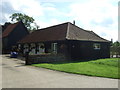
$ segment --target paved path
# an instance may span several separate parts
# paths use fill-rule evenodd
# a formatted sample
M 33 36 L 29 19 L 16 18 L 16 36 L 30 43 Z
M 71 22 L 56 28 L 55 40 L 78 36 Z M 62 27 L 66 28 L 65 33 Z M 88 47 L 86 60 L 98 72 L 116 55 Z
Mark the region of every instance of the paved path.
M 22 61 L 18 59 L 12 59 L 8 57 L 4 56 L 2 56 L 2 72 L 3 70 L 2 77 L 3 75 L 2 80 L 3 78 L 2 87 L 5 88 L 118 88 L 118 80 L 116 79 L 101 78 L 97 77 L 91 77 L 82 75 L 70 74 L 62 72 L 54 71 L 46 69 L 34 67 L 32 66 L 26 66 L 24 65 L 24 61 Z

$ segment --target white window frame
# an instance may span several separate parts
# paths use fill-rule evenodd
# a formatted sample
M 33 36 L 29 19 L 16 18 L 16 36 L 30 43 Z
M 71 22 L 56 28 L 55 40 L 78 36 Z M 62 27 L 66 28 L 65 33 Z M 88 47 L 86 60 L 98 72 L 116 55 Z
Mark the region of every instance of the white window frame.
M 18 44 L 18 49 L 21 49 L 21 44 Z
M 100 50 L 101 49 L 101 45 L 99 43 L 95 43 L 94 42 L 93 47 L 95 50 Z
M 43 43 L 38 43 L 37 49 L 37 51 L 38 49 L 37 54 L 41 54 L 45 53 L 45 44 Z M 44 48 L 41 48 L 41 46 L 44 46 Z
M 24 44 L 23 48 L 24 46 L 24 54 L 29 51 L 29 45 L 28 44 Z
M 51 47 L 54 54 L 57 54 L 57 43 L 52 43 Z

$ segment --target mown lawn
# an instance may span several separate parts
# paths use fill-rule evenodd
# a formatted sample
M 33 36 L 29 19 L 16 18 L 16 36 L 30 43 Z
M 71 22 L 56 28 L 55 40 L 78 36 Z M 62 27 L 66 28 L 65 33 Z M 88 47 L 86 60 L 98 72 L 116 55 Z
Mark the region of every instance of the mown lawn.
M 65 63 L 66 62 L 60 63 L 49 63 L 33 64 L 33 66 L 35 66 L 45 68 L 54 70 L 61 71 L 69 73 L 79 74 L 93 76 L 105 77 L 110 78 L 114 78 L 118 79 L 119 78 L 120 80 L 120 76 L 118 74 L 118 70 L 120 70 L 120 67 L 118 65 L 118 61 L 120 61 L 118 58 L 109 58 L 107 59 L 100 59 L 91 61 L 81 62 L 73 62 L 69 63 L 71 62 Z

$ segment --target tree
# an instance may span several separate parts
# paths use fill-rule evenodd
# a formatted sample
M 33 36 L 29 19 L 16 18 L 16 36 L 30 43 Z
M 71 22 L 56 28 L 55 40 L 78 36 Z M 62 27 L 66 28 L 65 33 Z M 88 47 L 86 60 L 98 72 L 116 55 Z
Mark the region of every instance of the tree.
M 114 55 L 116 55 L 116 57 L 119 57 L 120 55 L 120 42 L 116 41 L 117 42 L 112 43 L 111 49 L 111 53 L 112 57 Z
M 25 14 L 19 13 L 15 13 L 10 16 L 12 22 L 13 21 L 22 21 L 24 23 L 28 30 L 33 30 L 38 29 L 38 25 L 33 21 L 36 21 L 32 18 L 34 17 L 31 17 Z M 34 24 L 34 26 L 31 26 L 31 24 Z

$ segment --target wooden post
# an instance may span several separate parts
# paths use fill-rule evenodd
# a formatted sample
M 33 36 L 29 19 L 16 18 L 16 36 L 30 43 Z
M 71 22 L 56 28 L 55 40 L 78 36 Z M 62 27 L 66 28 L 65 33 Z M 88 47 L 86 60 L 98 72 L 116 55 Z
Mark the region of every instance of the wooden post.
M 31 65 L 31 63 L 29 59 L 29 52 L 26 52 L 25 55 L 25 65 Z
M 35 54 L 37 54 L 37 49 L 38 45 L 39 44 L 35 43 Z

